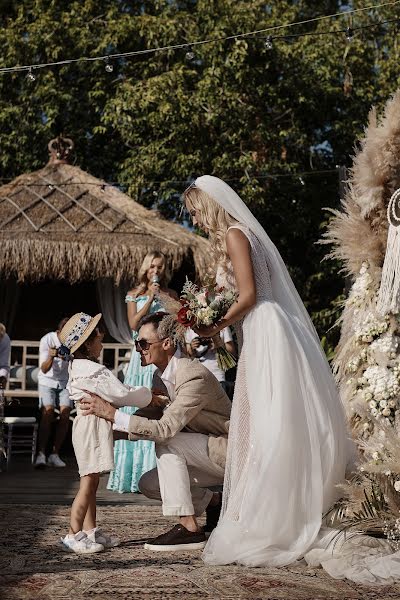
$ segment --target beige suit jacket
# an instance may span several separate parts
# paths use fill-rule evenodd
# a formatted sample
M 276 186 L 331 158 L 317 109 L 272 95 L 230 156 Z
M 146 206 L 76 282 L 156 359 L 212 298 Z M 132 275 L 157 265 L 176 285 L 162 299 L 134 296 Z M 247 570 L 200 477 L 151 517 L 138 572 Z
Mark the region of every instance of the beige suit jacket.
M 199 433 L 209 435 L 208 448 L 210 458 L 213 463 L 225 468 L 227 442 L 231 405 L 230 400 L 213 374 L 196 359 L 180 358 L 177 366 L 175 388 L 175 399 L 164 411 L 162 416 L 159 420 L 151 419 L 141 416 L 132 415 L 129 424 L 129 440 L 149 439 L 158 443 L 166 443 L 180 431 Z

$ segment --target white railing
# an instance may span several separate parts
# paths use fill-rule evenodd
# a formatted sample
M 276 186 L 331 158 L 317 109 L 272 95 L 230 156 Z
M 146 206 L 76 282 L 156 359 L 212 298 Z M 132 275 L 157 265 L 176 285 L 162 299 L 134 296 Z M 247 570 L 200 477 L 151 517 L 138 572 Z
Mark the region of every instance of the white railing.
M 37 380 L 37 375 L 39 371 L 39 342 L 12 340 L 11 345 L 10 368 L 10 376 L 8 380 L 5 392 L 5 397 L 38 397 Z M 123 379 L 125 369 L 130 359 L 130 352 L 135 351 L 133 346 L 128 344 L 112 343 L 104 343 L 102 352 L 99 359 L 100 363 L 105 365 L 113 371 L 115 375 Z

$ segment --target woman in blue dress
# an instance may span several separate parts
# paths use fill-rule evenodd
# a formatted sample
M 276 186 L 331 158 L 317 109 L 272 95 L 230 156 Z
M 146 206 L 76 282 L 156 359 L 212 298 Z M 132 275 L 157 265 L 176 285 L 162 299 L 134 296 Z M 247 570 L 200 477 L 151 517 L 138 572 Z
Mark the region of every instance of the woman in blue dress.
M 139 271 L 138 279 L 139 283 L 137 287 L 129 291 L 126 297 L 128 321 L 133 333 L 133 343 L 137 337 L 137 329 L 140 319 L 148 314 L 164 310 L 161 297 L 165 294 L 175 299 L 179 298 L 176 293 L 167 287 L 170 277 L 165 255 L 157 251 L 153 251 L 146 255 Z M 114 458 L 115 466 L 109 477 L 107 488 L 121 493 L 138 491 L 138 483 L 141 476 L 156 466 L 154 442 L 145 440 L 134 442 L 123 440 L 119 440 L 114 443 Z M 129 365 L 125 375 L 124 383 L 133 386 L 141 386 L 152 387 L 152 382 L 155 366 L 151 365 L 145 367 L 141 366 L 140 355 L 133 346 Z M 123 407 L 122 411 L 132 415 L 137 408 L 131 407 Z

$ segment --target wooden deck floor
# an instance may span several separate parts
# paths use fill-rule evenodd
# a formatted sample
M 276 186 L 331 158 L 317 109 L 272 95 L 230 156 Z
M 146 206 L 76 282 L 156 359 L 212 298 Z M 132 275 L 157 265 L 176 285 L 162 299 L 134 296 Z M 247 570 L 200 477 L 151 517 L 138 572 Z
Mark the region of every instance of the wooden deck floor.
M 74 457 L 70 456 L 66 457 L 67 467 L 63 468 L 55 468 L 47 467 L 40 470 L 32 468 L 28 456 L 18 455 L 12 458 L 11 465 L 9 471 L 0 472 L 0 504 L 67 504 L 71 503 L 79 487 L 79 477 Z M 101 476 L 97 499 L 99 505 L 128 504 L 151 505 L 158 505 L 158 501 L 150 500 L 140 494 L 134 493 L 121 494 L 107 490 L 108 475 Z

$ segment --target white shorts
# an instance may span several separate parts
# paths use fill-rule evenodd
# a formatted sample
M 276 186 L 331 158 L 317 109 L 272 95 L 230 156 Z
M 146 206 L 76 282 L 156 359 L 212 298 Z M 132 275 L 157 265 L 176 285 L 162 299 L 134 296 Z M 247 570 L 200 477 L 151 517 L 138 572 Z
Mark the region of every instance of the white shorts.
M 59 406 L 57 407 L 66 406 L 72 408 L 72 401 L 70 398 L 68 390 L 65 388 L 52 388 L 45 386 L 39 384 L 38 388 L 39 392 L 39 407 L 46 406 Z

